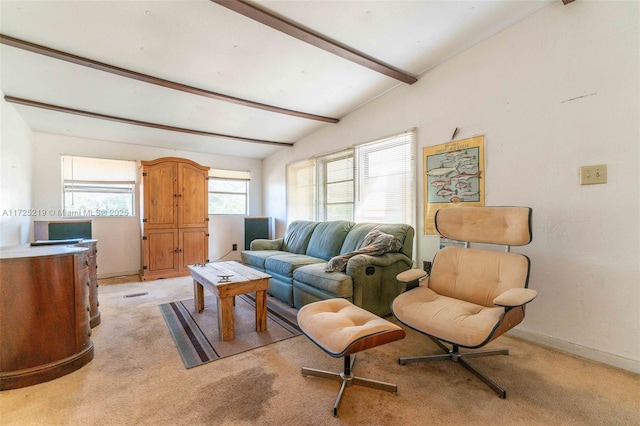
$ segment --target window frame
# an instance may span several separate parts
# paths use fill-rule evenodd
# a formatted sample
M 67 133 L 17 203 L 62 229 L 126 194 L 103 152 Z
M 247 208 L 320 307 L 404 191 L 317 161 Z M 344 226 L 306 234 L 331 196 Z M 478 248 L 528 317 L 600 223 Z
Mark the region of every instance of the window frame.
M 249 215 L 249 194 L 250 172 L 228 170 L 216 169 L 210 169 L 208 178 L 207 179 L 207 189 L 209 201 L 208 203 L 207 210 L 208 215 L 224 216 L 237 215 Z M 214 212 L 210 209 L 211 205 L 211 198 L 212 194 L 224 197 L 225 196 L 238 196 L 240 195 L 244 197 L 244 213 L 234 212 Z M 211 183 L 216 181 L 221 182 L 240 182 L 244 183 L 244 191 L 234 192 L 236 191 L 229 191 L 211 190 Z
M 317 194 L 318 198 L 317 207 L 317 213 L 316 217 L 323 221 L 332 220 L 346 220 L 353 221 L 355 208 L 355 174 L 354 151 L 350 149 L 318 158 L 316 168 L 318 175 L 317 183 L 319 181 Z M 329 171 L 329 165 L 343 160 L 350 160 L 350 164 L 351 174 L 350 178 L 346 178 L 334 180 L 330 180 Z M 333 202 L 329 201 L 330 195 L 330 186 L 343 184 L 351 182 L 351 201 Z M 329 212 L 330 207 L 339 205 L 350 206 L 351 214 L 349 218 L 331 216 Z
M 133 160 L 126 160 L 66 155 L 61 155 L 61 195 L 62 215 L 73 217 L 136 217 L 136 183 L 137 163 Z M 99 194 L 126 194 L 130 197 L 127 201 L 128 208 L 109 206 L 74 207 L 75 194 L 95 194 L 98 198 Z M 122 175 L 122 179 L 113 180 L 113 175 L 108 179 L 100 178 L 100 175 L 109 175 L 113 169 L 108 172 L 104 172 L 109 166 L 109 162 L 113 166 L 115 162 L 120 163 L 116 175 Z M 105 163 L 103 168 L 96 170 L 96 162 L 99 166 L 100 162 Z M 67 199 L 69 195 L 73 201 L 69 207 Z M 74 178 L 76 171 L 80 174 L 79 179 Z M 77 161 L 81 163 L 75 170 Z M 87 175 L 87 169 L 92 171 Z M 91 179 L 91 175 L 96 177 Z
M 316 220 L 320 221 L 331 220 L 327 211 L 327 198 L 328 190 L 327 165 L 334 161 L 349 157 L 353 159 L 353 188 L 352 203 L 352 215 L 351 221 L 382 222 L 387 223 L 391 222 L 406 223 L 416 228 L 416 169 L 416 129 L 411 129 L 391 136 L 366 143 L 359 144 L 337 152 L 317 156 L 309 159 L 288 164 L 286 188 L 287 196 L 287 223 L 296 220 Z M 396 203 L 402 207 L 395 210 L 394 218 L 389 218 L 389 211 L 384 210 L 384 214 L 376 218 L 375 214 L 363 215 L 359 213 L 359 209 L 363 208 L 363 185 L 368 179 L 377 177 L 372 175 L 367 176 L 367 161 L 363 162 L 361 157 L 397 148 L 405 151 L 394 157 L 403 167 L 398 173 L 388 173 L 377 178 L 386 179 L 401 179 L 400 197 L 392 197 L 382 194 L 386 203 Z M 315 167 L 315 182 L 311 185 L 303 186 L 298 184 L 293 177 L 296 170 L 310 170 Z M 297 200 L 303 200 L 313 198 L 307 205 L 313 205 L 313 209 L 301 208 Z

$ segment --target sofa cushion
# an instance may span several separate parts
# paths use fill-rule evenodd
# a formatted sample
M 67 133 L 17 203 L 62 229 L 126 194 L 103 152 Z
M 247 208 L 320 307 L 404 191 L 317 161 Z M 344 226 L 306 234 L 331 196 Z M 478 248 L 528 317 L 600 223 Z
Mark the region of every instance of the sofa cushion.
M 314 230 L 317 226 L 319 222 L 305 221 L 293 221 L 287 228 L 284 238 L 282 251 L 299 254 L 305 254 L 307 250 L 307 247 L 312 236 Z
M 322 222 L 317 225 L 309 242 L 306 253 L 309 256 L 315 257 L 327 260 L 339 254 L 343 243 L 354 223 L 349 221 L 340 220 L 336 221 Z
M 321 259 L 304 255 L 289 253 L 281 254 L 273 256 L 267 258 L 265 262 L 265 268 L 267 271 L 271 271 L 281 275 L 291 277 L 294 270 L 302 266 L 317 263 L 326 263 Z
M 275 250 L 254 250 L 252 251 L 242 251 L 241 254 L 242 263 L 249 266 L 260 269 L 261 270 L 265 270 L 265 263 L 266 259 L 272 256 L 280 254 L 286 254 L 286 252 Z
M 338 297 L 351 298 L 353 294 L 353 282 L 351 277 L 341 272 L 325 272 L 326 263 L 323 262 L 304 266 L 297 268 L 293 273 L 294 282 L 298 281 L 327 292 Z

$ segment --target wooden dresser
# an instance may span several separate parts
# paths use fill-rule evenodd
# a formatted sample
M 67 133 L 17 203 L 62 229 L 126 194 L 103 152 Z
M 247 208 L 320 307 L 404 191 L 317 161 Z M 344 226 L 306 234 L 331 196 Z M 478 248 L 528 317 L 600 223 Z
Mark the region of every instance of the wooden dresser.
M 140 274 L 143 280 L 189 275 L 188 265 L 208 261 L 208 185 L 207 181 L 209 167 L 200 165 L 190 160 L 172 157 L 166 157 L 150 161 L 141 161 L 142 239 L 142 261 Z
M 90 325 L 91 329 L 100 324 L 101 320 L 101 315 L 99 309 L 98 290 L 97 267 L 98 269 L 97 260 L 97 240 L 90 239 L 92 240 L 83 240 L 75 245 L 88 248 L 87 258 L 88 258 L 89 284 Z
M 100 324 L 101 320 L 101 315 L 99 310 L 97 268 L 97 251 L 98 253 L 97 245 L 98 241 L 94 239 L 73 239 L 61 240 L 46 240 L 38 239 L 30 245 L 35 246 L 46 246 L 62 244 L 63 245 L 75 245 L 79 247 L 84 247 L 88 248 L 87 256 L 88 258 L 89 280 L 90 327 L 93 328 Z
M 0 390 L 19 388 L 51 380 L 77 370 L 92 360 L 94 355 L 93 344 L 91 340 L 89 291 L 90 287 L 88 249 L 83 247 L 63 245 L 51 245 L 37 247 L 25 246 L 3 247 L 0 251 Z

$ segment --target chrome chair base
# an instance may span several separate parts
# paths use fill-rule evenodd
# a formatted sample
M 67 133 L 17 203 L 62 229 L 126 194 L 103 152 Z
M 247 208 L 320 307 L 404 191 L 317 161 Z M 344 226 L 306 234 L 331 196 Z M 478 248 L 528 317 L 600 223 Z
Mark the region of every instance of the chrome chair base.
M 348 386 L 357 385 L 373 388 L 390 392 L 397 393 L 397 385 L 395 384 L 358 377 L 353 375 L 351 371 L 356 358 L 355 354 L 344 356 L 344 371 L 341 373 L 332 372 L 304 367 L 302 369 L 302 376 L 308 376 L 329 379 L 341 382 L 341 387 L 335 401 L 333 408 L 333 416 L 338 418 L 338 408 L 345 390 Z
M 425 362 L 445 360 L 450 360 L 460 364 L 472 373 L 479 379 L 492 389 L 502 399 L 506 399 L 506 390 L 492 380 L 467 362 L 466 359 L 498 355 L 509 355 L 508 349 L 504 349 L 486 350 L 463 353 L 459 352 L 459 346 L 454 344 L 451 350 L 440 341 L 430 336 L 429 337 L 447 353 L 438 355 L 432 355 L 409 357 L 403 357 L 399 358 L 399 364 L 402 365 L 413 362 Z

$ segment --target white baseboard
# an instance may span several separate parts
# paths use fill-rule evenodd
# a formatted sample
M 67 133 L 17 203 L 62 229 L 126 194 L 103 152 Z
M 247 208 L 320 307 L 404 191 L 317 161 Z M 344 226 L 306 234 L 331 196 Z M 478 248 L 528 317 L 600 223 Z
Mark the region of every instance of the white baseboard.
M 622 357 L 568 342 L 541 334 L 529 331 L 516 329 L 512 329 L 506 334 L 516 337 L 555 349 L 608 365 L 630 371 L 636 373 L 640 373 L 640 361 Z

